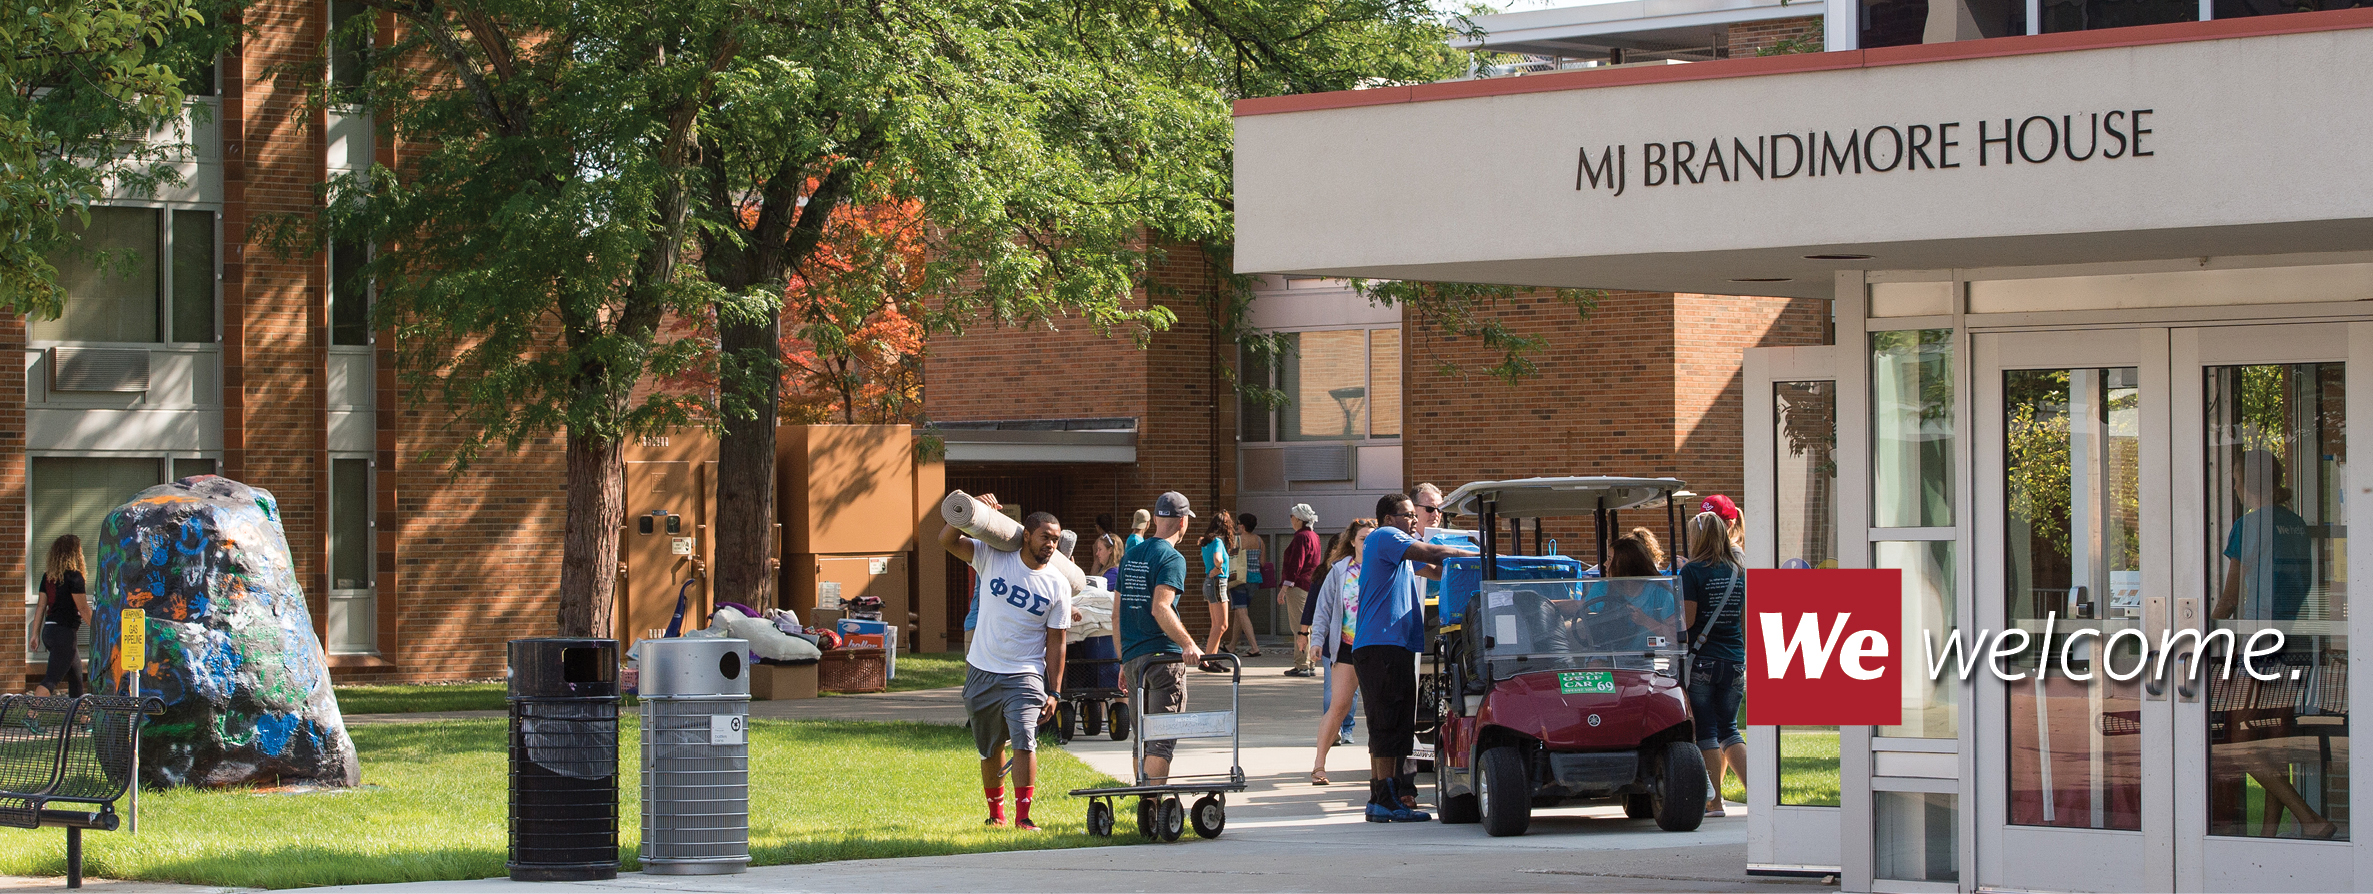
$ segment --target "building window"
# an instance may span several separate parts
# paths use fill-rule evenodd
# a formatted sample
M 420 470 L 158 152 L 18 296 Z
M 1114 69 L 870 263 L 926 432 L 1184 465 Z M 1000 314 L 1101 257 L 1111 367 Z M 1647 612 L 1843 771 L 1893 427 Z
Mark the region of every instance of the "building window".
M 376 652 L 376 609 L 373 581 L 374 542 L 371 520 L 371 461 L 363 458 L 332 458 L 331 471 L 329 564 L 331 572 L 327 646 L 332 653 L 359 654 Z
M 1950 793 L 1874 791 L 1874 876 L 1879 879 L 1950 883 L 1959 881 L 1957 825 L 1957 796 Z
M 331 344 L 341 346 L 361 346 L 371 344 L 370 283 L 361 270 L 368 257 L 367 249 L 356 243 L 339 243 L 332 246 L 330 256 L 330 272 L 332 279 L 330 311 L 332 333 Z
M 37 341 L 136 342 L 151 343 L 163 341 L 206 342 L 215 341 L 216 265 L 215 214 L 208 210 L 92 206 L 88 226 L 71 216 L 67 226 L 80 234 L 80 246 L 51 256 L 67 298 L 58 319 L 30 321 L 29 337 Z M 161 271 L 159 258 L 171 259 Z
M 1953 332 L 1949 329 L 1874 332 L 1871 336 L 1873 523 L 1875 527 L 1940 527 L 1954 525 L 1954 491 L 1952 473 L 1954 438 Z
M 1283 333 L 1287 352 L 1273 357 L 1247 351 L 1241 368 L 1247 382 L 1276 388 L 1284 393 L 1286 403 L 1273 412 L 1248 403 L 1240 405 L 1239 442 L 1342 440 L 1400 437 L 1402 409 L 1400 331 L 1396 329 L 1310 331 Z
M 330 38 L 328 77 L 334 98 L 340 104 L 362 105 L 370 58 L 373 32 L 368 22 L 371 8 L 358 0 L 328 0 Z

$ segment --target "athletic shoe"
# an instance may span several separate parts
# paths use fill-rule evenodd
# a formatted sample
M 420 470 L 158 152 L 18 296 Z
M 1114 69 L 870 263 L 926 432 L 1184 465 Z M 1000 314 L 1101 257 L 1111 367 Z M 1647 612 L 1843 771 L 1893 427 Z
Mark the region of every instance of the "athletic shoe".
M 1024 819 L 1016 821 L 1013 827 L 1019 831 L 1038 831 L 1041 829 L 1037 825 L 1029 820 Z
M 1433 820 L 1430 813 L 1404 807 L 1395 809 L 1389 810 L 1390 822 L 1400 823 L 1407 822 L 1427 822 Z
M 1338 738 L 1333 744 L 1336 746 L 1346 746 L 1355 744 L 1352 738 L 1349 734 L 1339 734 Z
M 999 827 L 1007 825 L 1007 821 L 1004 817 L 998 816 L 991 816 L 984 820 L 984 825 L 995 827 Z
M 1291 668 L 1284 672 L 1284 676 L 1301 677 L 1307 678 L 1317 676 L 1314 670 L 1306 668 Z
M 1366 805 L 1364 821 L 1372 823 L 1387 823 L 1394 822 L 1395 809 L 1384 805 L 1370 802 Z

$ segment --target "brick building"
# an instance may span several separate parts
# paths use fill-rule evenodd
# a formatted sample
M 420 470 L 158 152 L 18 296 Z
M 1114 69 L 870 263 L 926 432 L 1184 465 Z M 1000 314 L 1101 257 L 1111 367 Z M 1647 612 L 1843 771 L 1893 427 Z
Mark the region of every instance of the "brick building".
M 0 586 L 26 594 L 18 628 L 29 630 L 41 555 L 59 533 L 80 533 L 94 562 L 98 527 L 106 512 L 142 488 L 194 473 L 219 472 L 277 495 L 301 583 L 340 679 L 450 679 L 501 674 L 505 639 L 548 628 L 554 615 L 563 510 L 563 457 L 556 441 L 487 457 L 460 476 L 419 457 L 444 443 L 440 415 L 402 407 L 390 352 L 368 327 L 369 290 L 336 275 L 355 255 L 345 249 L 284 259 L 264 244 L 259 225 L 271 216 L 313 214 L 319 184 L 332 175 L 394 158 L 362 108 L 307 106 L 303 80 L 278 73 L 309 68 L 348 77 L 326 48 L 329 30 L 362 7 L 338 1 L 258 4 L 245 11 L 246 37 L 215 67 L 213 83 L 192 84 L 184 185 L 149 196 L 116 196 L 94 210 L 89 238 L 101 247 L 131 249 L 144 259 L 128 277 L 61 258 L 61 273 L 73 297 L 59 321 L 0 320 L 0 346 L 24 358 L 0 376 L 0 530 L 22 547 L 0 552 Z M 0 653 L 0 673 L 37 671 L 29 633 L 27 650 Z

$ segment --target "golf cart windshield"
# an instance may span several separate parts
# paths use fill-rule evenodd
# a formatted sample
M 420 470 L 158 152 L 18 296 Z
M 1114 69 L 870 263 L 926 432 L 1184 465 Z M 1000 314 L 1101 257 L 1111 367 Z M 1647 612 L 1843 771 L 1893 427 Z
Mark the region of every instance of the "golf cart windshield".
M 1682 614 L 1677 580 L 1670 577 L 1567 580 L 1508 580 L 1484 582 L 1470 622 L 1493 679 L 1503 679 L 1514 674 L 1562 668 L 1601 667 L 1662 671 L 1671 671 L 1671 659 L 1682 649 Z

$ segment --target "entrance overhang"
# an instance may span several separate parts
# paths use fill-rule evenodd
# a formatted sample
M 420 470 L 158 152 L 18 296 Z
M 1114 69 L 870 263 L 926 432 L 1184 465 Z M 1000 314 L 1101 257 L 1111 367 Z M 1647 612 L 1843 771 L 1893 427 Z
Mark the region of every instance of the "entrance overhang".
M 2373 170 L 2363 161 L 2373 122 L 2363 111 L 2373 81 L 2373 10 L 2360 9 L 1929 45 L 1387 88 L 1237 103 L 1237 271 L 1828 298 L 1837 271 L 1990 268 L 2360 251 L 2373 245 Z

